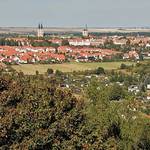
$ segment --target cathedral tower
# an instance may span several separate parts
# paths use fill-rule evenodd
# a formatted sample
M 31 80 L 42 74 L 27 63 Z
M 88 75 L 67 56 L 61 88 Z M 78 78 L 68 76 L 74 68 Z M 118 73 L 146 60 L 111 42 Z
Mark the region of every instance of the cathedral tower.
M 83 29 L 82 34 L 83 37 L 88 37 L 89 36 L 88 31 L 87 24 L 86 27 Z
M 44 37 L 44 34 L 43 25 L 41 24 L 38 25 L 37 36 L 40 37 Z

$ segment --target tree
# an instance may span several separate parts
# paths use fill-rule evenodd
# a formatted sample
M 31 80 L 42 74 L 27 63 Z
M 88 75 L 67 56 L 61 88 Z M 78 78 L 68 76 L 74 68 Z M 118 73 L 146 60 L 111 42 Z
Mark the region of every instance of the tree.
M 36 75 L 38 76 L 39 75 L 39 71 L 37 69 L 36 71 Z
M 117 100 L 120 94 L 119 100 L 122 99 L 122 91 L 118 92 L 121 87 L 117 85 L 109 86 L 108 87 L 94 79 L 89 83 L 81 100 L 79 99 L 73 94 L 71 89 L 65 89 L 58 87 L 59 83 L 57 82 L 60 78 L 56 76 L 49 78 L 44 75 L 27 75 L 15 73 L 4 74 L 0 74 L 0 141 L 0 149 L 10 149 L 14 150 L 18 149 L 41 150 L 47 150 L 60 149 L 64 150 L 77 149 L 77 150 L 100 149 L 104 150 L 111 149 L 121 149 L 125 150 L 132 149 L 149 149 L 150 137 L 150 128 L 149 117 L 141 112 L 140 110 L 144 103 L 139 102 L 131 96 L 126 97 L 121 101 L 118 102 L 110 101 L 110 97 L 109 92 L 113 93 L 113 100 Z
M 143 117 L 139 117 L 139 112 L 135 110 L 139 109 L 138 108 L 137 105 L 137 101 L 132 98 L 134 97 L 129 97 L 119 103 L 109 102 L 109 99 L 107 98 L 108 92 L 111 89 L 102 86 L 96 82 L 92 82 L 90 86 L 88 88 L 89 90 L 87 91 L 90 97 L 89 98 L 94 100 L 94 106 L 93 104 L 93 100 L 92 103 L 88 103 L 87 102 L 85 111 L 87 115 L 88 121 L 87 119 L 88 122 L 86 126 L 86 130 L 90 134 L 87 134 L 87 132 L 83 133 L 83 134 L 87 135 L 85 137 L 88 142 L 88 146 L 92 149 L 126 149 L 124 150 L 133 149 L 149 149 L 149 134 L 150 132 L 145 132 L 145 126 L 147 127 L 150 125 L 146 124 L 150 121 L 148 120 L 146 121 Z M 114 96 L 114 100 L 118 98 L 118 96 Z M 106 103 L 103 103 L 107 101 L 107 105 L 103 105 Z M 120 87 L 119 87 L 115 90 L 117 91 Z M 97 91 L 98 92 L 93 92 L 93 91 Z M 114 88 L 117 86 L 116 84 Z M 148 127 L 147 130 L 149 131 Z M 143 134 L 146 133 L 146 135 Z M 104 94 L 101 93 L 106 93 Z M 106 108 L 104 109 L 101 108 Z M 140 137 L 145 137 L 143 138 Z
M 69 41 L 67 40 L 62 40 L 62 46 L 68 46 L 69 45 Z
M 139 60 L 142 61 L 144 60 L 143 56 L 140 52 L 139 56 Z
M 126 45 L 129 46 L 130 46 L 131 42 L 129 39 L 126 41 Z
M 127 69 L 127 68 L 126 64 L 122 63 L 120 66 L 120 69 Z
M 53 69 L 49 68 L 47 70 L 47 74 L 49 75 L 53 74 L 54 70 L 53 72 Z
M 109 96 L 109 100 L 113 101 L 111 100 L 117 100 L 118 101 L 125 98 L 126 93 L 124 89 L 119 85 L 117 84 L 113 84 L 115 85 L 110 86 L 108 92 Z
M 62 149 L 66 150 L 71 148 L 75 150 L 78 145 L 78 148 L 82 149 L 82 145 L 80 142 L 84 144 L 83 137 L 79 136 L 80 134 L 80 127 L 84 122 L 84 115 L 82 112 L 82 101 L 79 102 L 72 94 L 70 90 L 66 90 L 55 87 L 50 81 L 49 79 L 41 76 L 39 78 L 36 76 L 26 76 L 18 76 L 8 77 L 11 79 L 4 78 L 2 77 L 0 84 L 1 89 L 0 94 L 0 115 L 1 119 L 0 142 L 0 149 L 13 149 L 11 150 L 20 149 L 44 149 L 48 150 L 55 149 Z
M 98 67 L 95 72 L 96 72 L 97 75 L 104 74 L 105 74 L 104 68 L 100 67 Z
M 58 70 L 56 70 L 55 74 L 56 76 L 60 76 L 64 73 Z

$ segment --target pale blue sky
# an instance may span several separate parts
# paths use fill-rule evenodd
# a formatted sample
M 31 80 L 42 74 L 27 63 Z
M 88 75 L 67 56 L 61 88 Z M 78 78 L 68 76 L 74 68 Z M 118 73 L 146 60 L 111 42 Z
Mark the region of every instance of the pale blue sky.
M 150 26 L 150 0 L 0 0 L 0 26 L 37 26 L 38 23 L 42 21 L 45 26 L 54 27 L 77 27 L 84 26 L 86 23 L 90 27 L 133 27 Z

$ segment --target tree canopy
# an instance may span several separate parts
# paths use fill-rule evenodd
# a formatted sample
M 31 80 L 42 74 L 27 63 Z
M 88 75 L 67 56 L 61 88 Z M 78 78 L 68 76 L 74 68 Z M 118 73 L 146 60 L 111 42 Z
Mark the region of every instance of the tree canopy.
M 133 149 L 143 149 L 148 150 L 150 147 L 150 121 L 139 113 L 139 104 L 133 97 L 125 96 L 121 96 L 124 91 L 120 90 L 120 86 L 108 87 L 105 84 L 97 82 L 95 79 L 91 81 L 86 89 L 83 98 L 77 98 L 70 89 L 60 88 L 57 82 L 57 78 L 53 77 L 49 78 L 44 75 L 39 74 L 31 76 L 22 74 L 24 73 L 14 73 L 12 74 L 1 74 L 0 79 L 0 149 L 5 150 L 10 149 L 14 150 L 18 149 L 27 150 L 69 150 L 88 150 L 93 149 L 97 150 L 116 149 L 124 150 Z M 109 89 L 110 87 L 113 92 L 110 100 Z M 56 77 L 63 75 L 59 73 Z M 119 101 L 118 100 L 119 95 Z

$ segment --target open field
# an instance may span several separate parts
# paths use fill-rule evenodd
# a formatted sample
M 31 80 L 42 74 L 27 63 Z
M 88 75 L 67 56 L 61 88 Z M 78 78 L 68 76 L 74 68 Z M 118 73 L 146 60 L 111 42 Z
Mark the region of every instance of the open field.
M 12 66 L 15 70 L 19 72 L 21 71 L 25 74 L 35 74 L 36 70 L 38 70 L 40 74 L 42 74 L 46 72 L 48 68 L 52 68 L 54 70 L 59 70 L 63 72 L 66 72 L 81 71 L 95 69 L 99 67 L 102 67 L 107 70 L 116 69 L 118 69 L 120 67 L 121 63 L 123 63 L 127 65 L 131 65 L 136 63 L 132 62 L 100 62 L 88 63 L 84 63 L 70 62 L 72 63 L 55 64 L 37 64 L 39 65 L 35 64 L 26 64 L 14 65 Z
M 150 32 L 150 28 L 120 28 L 122 29 L 115 27 L 117 28 L 95 28 L 90 27 L 89 30 L 89 32 L 107 33 L 109 32 L 113 33 L 115 32 L 122 33 L 143 32 Z M 0 34 L 5 33 L 3 34 L 7 33 L 5 34 L 11 33 L 22 34 L 26 33 L 37 32 L 37 27 L 0 27 Z M 44 31 L 48 33 L 67 32 L 65 33 L 70 32 L 80 32 L 84 29 L 80 27 L 46 27 L 45 26 Z

